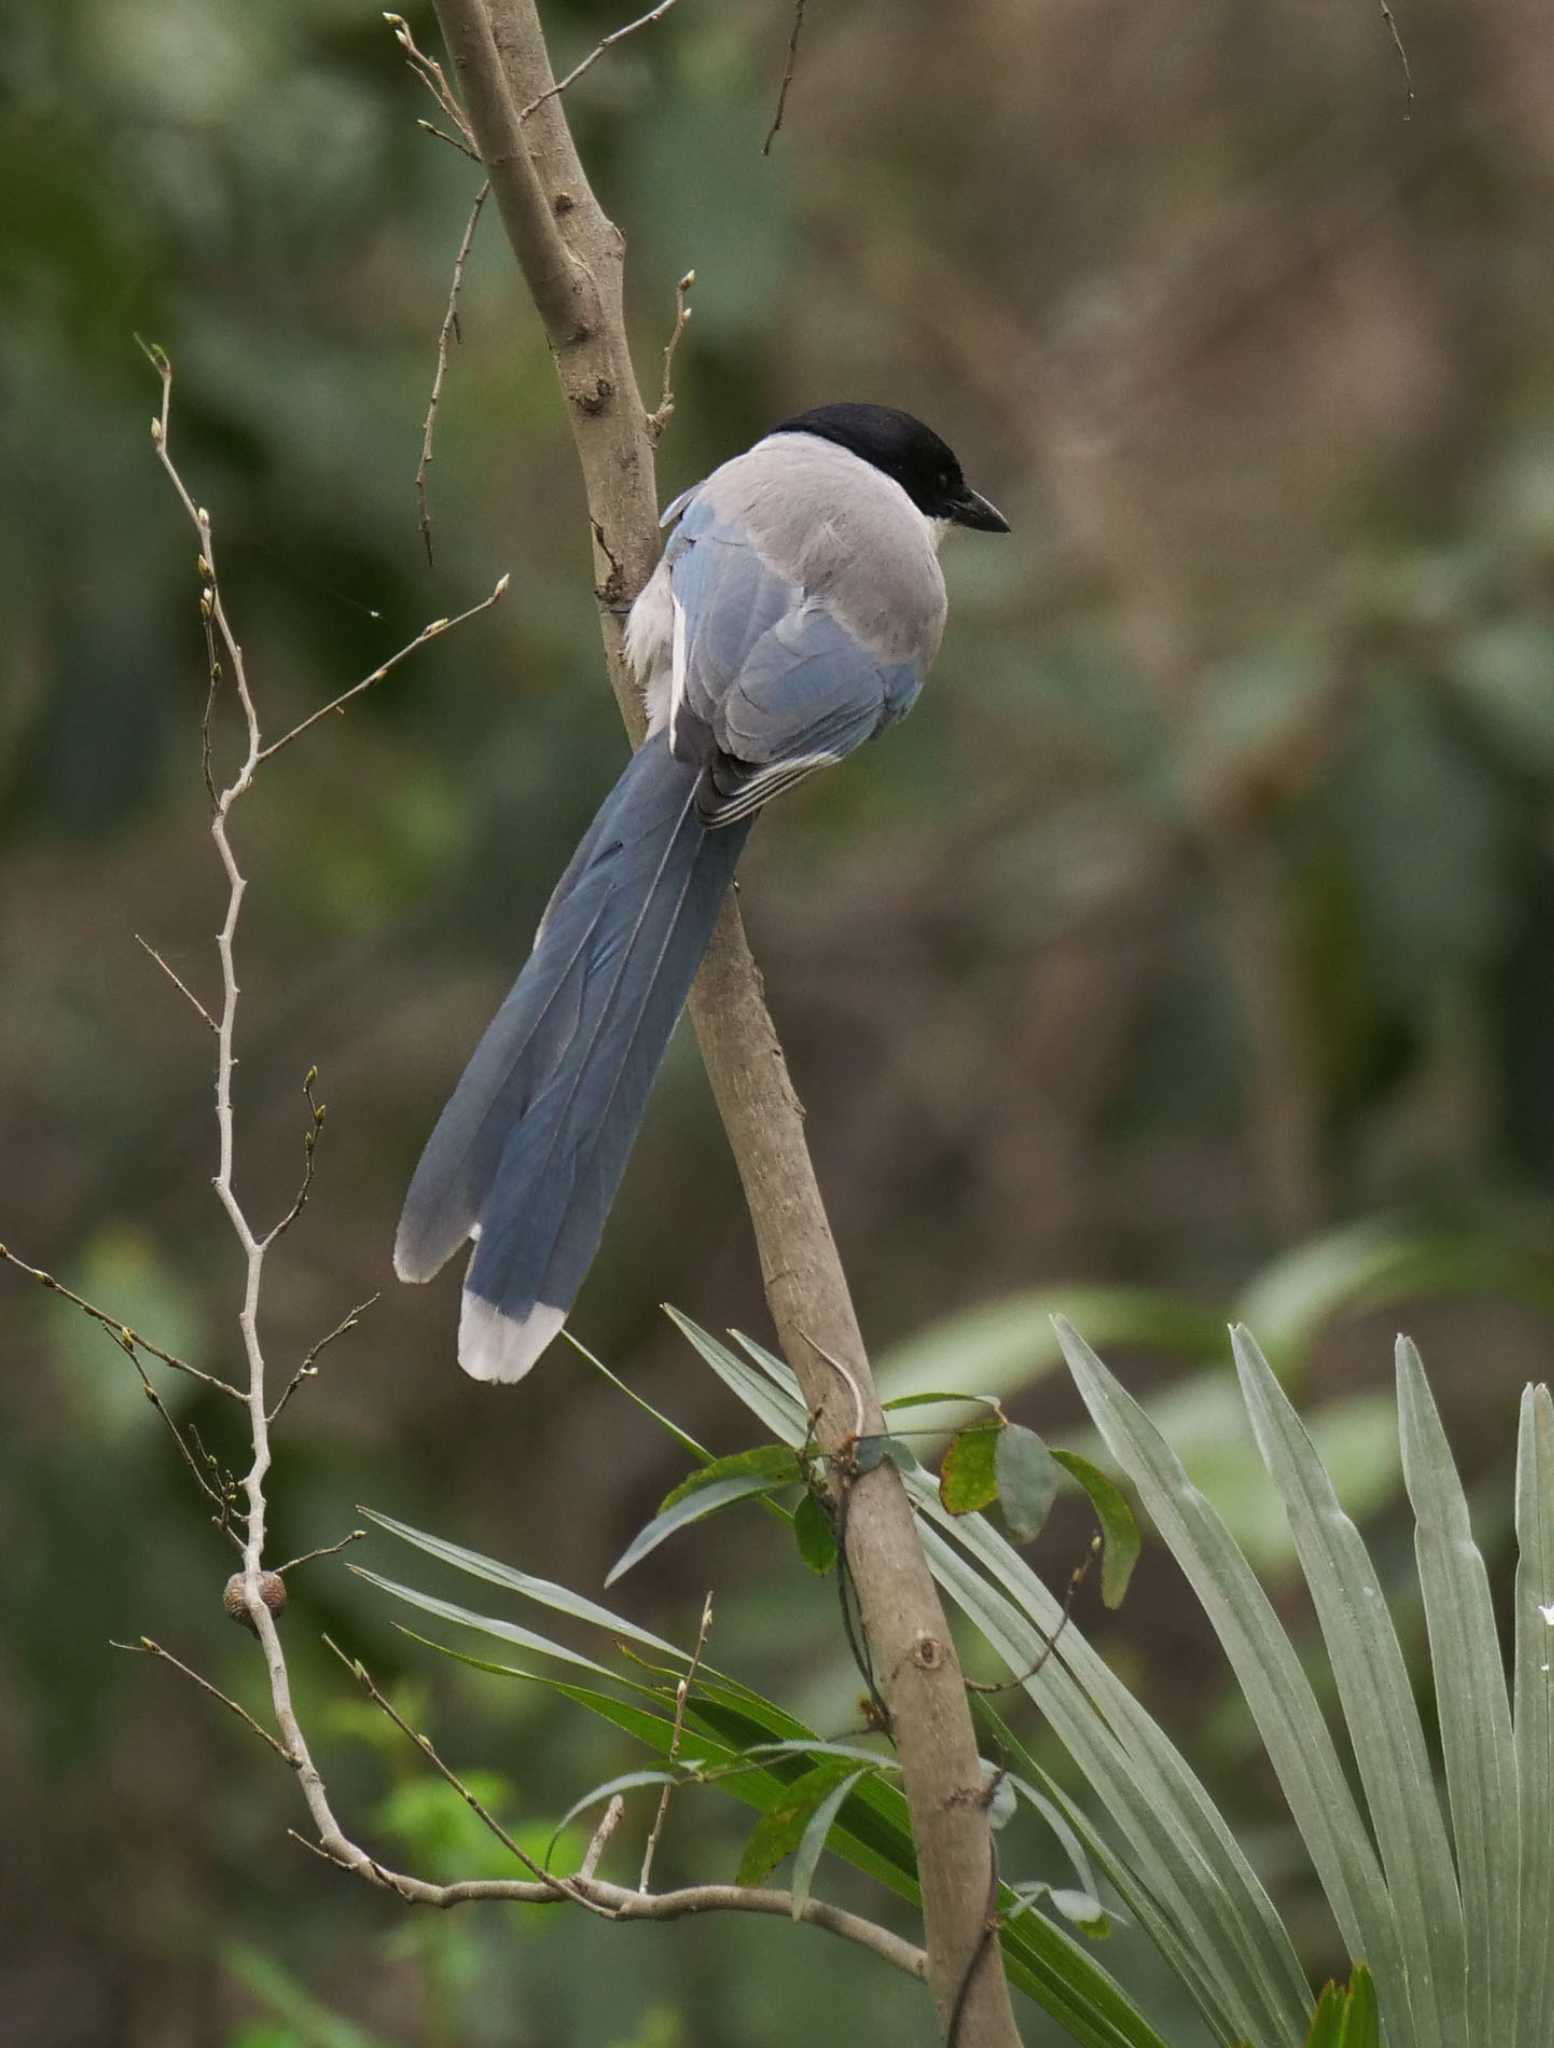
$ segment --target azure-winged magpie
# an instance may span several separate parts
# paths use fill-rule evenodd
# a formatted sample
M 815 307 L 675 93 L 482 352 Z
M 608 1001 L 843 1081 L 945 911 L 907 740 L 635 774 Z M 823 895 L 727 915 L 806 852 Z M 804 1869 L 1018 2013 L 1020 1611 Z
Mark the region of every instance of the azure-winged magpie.
M 625 650 L 647 694 L 649 734 L 606 799 L 553 893 L 525 968 L 480 1043 L 428 1141 L 407 1195 L 394 1253 L 400 1279 L 426 1281 L 467 1238 L 476 1242 L 464 1284 L 458 1359 L 479 1380 L 518 1380 L 561 1328 L 596 1250 L 653 1082 L 756 813 L 771 798 L 879 733 L 910 710 L 939 646 L 947 608 L 936 545 L 946 524 L 1006 533 L 1004 517 L 968 485 L 950 447 L 907 412 L 870 404 L 825 405 L 789 419 L 671 504 L 663 523 L 673 528 L 661 561 L 630 611 Z

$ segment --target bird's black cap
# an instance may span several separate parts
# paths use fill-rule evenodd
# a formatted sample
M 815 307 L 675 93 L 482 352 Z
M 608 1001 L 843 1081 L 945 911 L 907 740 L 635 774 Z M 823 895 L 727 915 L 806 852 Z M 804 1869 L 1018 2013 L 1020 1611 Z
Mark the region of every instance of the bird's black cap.
M 947 444 L 925 424 L 904 410 L 870 403 L 841 402 L 821 406 L 780 422 L 771 433 L 802 433 L 833 441 L 894 479 L 923 514 L 986 532 L 1009 532 L 1008 523 L 993 505 L 966 484 L 959 461 Z

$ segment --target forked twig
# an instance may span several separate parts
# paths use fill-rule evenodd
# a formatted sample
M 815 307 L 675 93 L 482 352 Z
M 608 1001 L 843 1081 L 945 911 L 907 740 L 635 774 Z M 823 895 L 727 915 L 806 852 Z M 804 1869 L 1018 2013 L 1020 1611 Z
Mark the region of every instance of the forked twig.
M 407 65 L 420 80 L 463 137 L 467 153 L 478 160 L 478 150 L 474 136 L 462 107 L 453 92 L 440 63 L 420 50 L 404 17 L 394 12 L 385 12 L 383 18 L 393 31 L 395 39 L 405 53 Z
M 561 79 L 533 98 L 521 109 L 519 116 L 520 122 L 527 121 L 537 108 L 551 98 L 564 93 L 610 48 L 641 30 L 650 27 L 663 18 L 674 4 L 676 0 L 661 0 L 659 4 L 642 16 L 607 35 L 586 57 Z
M 572 1881 L 549 1873 L 524 1851 L 455 1772 L 443 1761 L 427 1736 L 412 1727 L 378 1688 L 361 1660 L 348 1658 L 327 1635 L 322 1640 L 354 1676 L 368 1697 L 426 1758 L 443 1779 L 457 1792 L 489 1831 L 537 1881 L 553 1889 L 558 1895 L 574 1899 L 589 1911 L 609 1920 L 617 1917 L 612 1910 L 587 1897 Z

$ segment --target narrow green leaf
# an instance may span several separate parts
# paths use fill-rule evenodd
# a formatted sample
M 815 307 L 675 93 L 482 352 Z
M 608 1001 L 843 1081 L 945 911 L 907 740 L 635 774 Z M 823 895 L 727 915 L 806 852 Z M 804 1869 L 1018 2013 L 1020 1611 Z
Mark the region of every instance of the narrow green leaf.
M 390 1580 L 364 1567 L 352 1565 L 348 1568 L 357 1576 L 410 1605 L 437 1616 L 545 1656 L 555 1658 L 605 1677 L 612 1676 L 607 1668 L 595 1660 L 499 1617 L 489 1617 Z
M 1379 2008 L 1373 1980 L 1364 1964 L 1357 1964 L 1353 1971 L 1345 2003 L 1337 2048 L 1381 2048 L 1381 2028 Z M 1470 2036 L 1474 2048 L 1481 2048 L 1482 2036 Z
M 497 1585 L 533 1601 L 639 1643 L 685 1663 L 689 1654 L 605 1607 L 558 1584 L 527 1573 L 361 1505 L 357 1511 L 394 1536 L 465 1573 Z
M 998 1411 L 1001 1404 L 996 1396 L 964 1392 L 931 1390 L 897 1396 L 880 1404 L 887 1413 L 924 1406 L 975 1403 Z
M 1060 1808 L 1027 1777 L 1010 1771 L 1007 1781 L 1041 1817 L 1061 1843 L 1079 1881 L 1079 1889 L 1092 1896 L 1098 1896 L 1099 1889 L 1094 1872 L 1077 1835 Z M 994 1715 L 995 1725 L 1004 1725 Z
M 788 1445 L 774 1443 L 715 1458 L 691 1473 L 666 1495 L 660 1505 L 659 1514 L 665 1513 L 684 1499 L 706 1487 L 728 1478 L 746 1476 L 765 1479 L 772 1487 L 797 1483 L 802 1476 L 796 1454 Z
M 1166 2048 L 1166 2044 L 1119 1985 L 1072 1937 L 1040 1916 L 1033 1916 L 1006 1932 L 1002 1946 L 1010 1982 L 1026 1993 L 1083 2048 Z M 670 1317 L 729 1388 L 773 1435 L 797 1447 L 806 1441 L 809 1417 L 787 1364 L 743 1335 L 735 1334 L 761 1370 L 754 1371 L 676 1310 Z M 873 1775 L 856 1788 L 834 1837 L 839 1842 L 852 1832 L 858 1811 L 859 1847 L 847 1852 L 856 1865 L 915 1903 L 918 1897 L 905 1802 L 899 1790 Z M 1045 1625 L 1050 1633 L 1058 1618 L 1057 1604 L 1043 1585 L 978 1516 L 948 1525 L 976 1540 L 991 1543 L 1027 1577 L 1030 1598 L 1044 1603 Z M 943 1515 L 931 1476 L 909 1467 L 903 1477 L 921 1512 Z M 1090 1674 L 1086 1682 L 1093 1695 L 1110 1685 L 1125 1708 L 1141 1713 L 1102 1661 L 1089 1651 Z M 686 1714 L 688 1721 L 710 1710 L 701 1686 Z M 730 1792 L 768 1781 L 754 1774 L 727 1780 Z M 1083 1652 L 1077 1631 L 1070 1631 L 1069 1656 Z M 1237 1853 L 1226 1829 L 1221 1847 L 1226 1856 Z M 1025 1626 L 1026 1647 L 1036 1646 L 1034 1631 Z M 1091 1724 L 1095 1716 L 1087 1698 L 1082 1711 Z
M 791 1879 L 792 1918 L 799 1920 L 808 1901 L 816 1868 L 832 1826 L 843 1803 L 853 1788 L 866 1773 L 859 1769 L 843 1779 L 816 1806 L 798 1843 Z
M 1412 2023 L 1398 1931 L 1382 1872 L 1310 1682 L 1266 1594 L 1220 1517 L 1194 1485 L 1152 1421 L 1078 1334 L 1065 1324 L 1059 1331 L 1074 1380 L 1111 1454 L 1137 1489 L 1159 1532 L 1186 1574 L 1235 1671 L 1303 1839 L 1350 1952 L 1369 1956 L 1382 1976 L 1384 1996 L 1397 2040 L 1408 2042 Z
M 1053 1450 L 1052 1458 L 1084 1488 L 1100 1524 L 1103 1538 L 1102 1579 L 1102 1600 L 1109 1609 L 1120 1607 L 1141 1551 L 1141 1536 L 1130 1503 L 1116 1483 L 1092 1463 L 1070 1450 Z
M 1521 1814 L 1518 1907 L 1522 1928 L 1516 2048 L 1543 2048 L 1554 1999 L 1554 1435 L 1554 1402 L 1546 1385 L 1525 1388 L 1521 1406 L 1515 1509 L 1519 1557 L 1516 1579 L 1515 1702 L 1514 1731 Z
M 593 1352 L 580 1342 L 568 1326 L 563 1326 L 561 1335 L 597 1372 L 652 1419 L 694 1457 L 703 1461 L 711 1461 L 712 1454 L 603 1363 Z
M 657 1515 L 637 1534 L 606 1577 L 605 1586 L 609 1587 L 676 1531 L 739 1501 L 771 1490 L 775 1482 L 758 1474 L 718 1480 L 680 1501 L 673 1507 Z
M 734 1879 L 743 1888 L 760 1885 L 790 1853 L 798 1847 L 812 1816 L 834 1788 L 861 1775 L 844 1761 L 829 1759 L 813 1767 L 787 1787 L 782 1797 L 768 1809 L 747 1841 Z M 834 1818 L 834 1810 L 827 1820 L 827 1829 Z
M 773 1436 L 796 1447 L 804 1442 L 808 1427 L 807 1413 L 785 1364 L 762 1353 L 763 1364 L 770 1359 L 768 1369 L 758 1371 L 676 1309 L 665 1304 L 666 1314 L 714 1371 Z M 770 1367 L 777 1367 L 795 1389 L 791 1393 L 776 1379 Z M 748 1345 L 753 1352 L 759 1352 L 759 1347 Z
M 795 1511 L 793 1528 L 800 1556 L 809 1569 L 823 1576 L 829 1575 L 836 1565 L 837 1546 L 834 1528 L 827 1511 L 815 1495 L 807 1492 Z
M 1042 1439 L 1033 1430 L 1011 1423 L 998 1432 L 995 1448 L 995 1470 L 998 1495 L 1007 1529 L 1017 1543 L 1028 1543 L 1038 1536 L 1047 1519 L 1059 1484 L 1059 1467 Z
M 1249 1332 L 1239 1325 L 1231 1334 L 1238 1372 L 1260 1452 L 1284 1504 L 1328 1652 L 1397 1915 L 1418 2048 L 1464 2048 L 1466 2034 L 1464 1928 L 1450 1850 L 1412 1687 L 1374 1565 L 1355 1526 L 1343 1510 L 1307 1432 Z
M 753 1744 L 742 1752 L 746 1756 L 759 1759 L 785 1755 L 830 1756 L 863 1763 L 875 1769 L 894 1771 L 900 1768 L 897 1759 L 888 1752 L 869 1749 L 860 1744 L 828 1740 L 814 1735 Z
M 1330 1979 L 1323 1988 L 1306 2042 L 1306 2048 L 1340 2048 L 1341 2031 L 1348 2000 L 1345 1989 Z
M 1468 1970 L 1468 2039 L 1473 2043 L 1514 2041 L 1518 1987 L 1519 1907 L 1517 1896 L 1520 1824 L 1511 1715 L 1488 1576 L 1471 1529 L 1467 1500 L 1416 1348 L 1401 1336 L 1395 1350 L 1404 1476 L 1416 1520 L 1416 1552 L 1429 1636 L 1461 1894 Z
M 1210 2025 L 1223 2039 L 1225 2029 L 1215 2018 L 1220 2002 L 1216 1982 L 1197 1948 L 1183 1937 L 1175 1921 L 1147 1884 L 1136 1861 L 1121 1854 L 1110 1837 L 1102 1833 L 1075 1800 L 1044 1771 L 984 1695 L 973 1698 L 977 1715 L 995 1731 L 1003 1751 L 1026 1774 L 1015 1781 L 1027 1797 L 1038 1786 L 1047 1803 L 1040 1809 L 1064 1845 L 1083 1891 L 1100 1896 L 1082 1841 L 1132 1915 L 1144 1929 Z M 1069 1832 L 1060 1831 L 1065 1821 Z
M 987 1507 L 998 1497 L 997 1448 L 1004 1425 L 973 1424 L 957 1433 L 944 1453 L 939 1482 L 939 1495 L 944 1508 L 953 1515 L 963 1515 Z

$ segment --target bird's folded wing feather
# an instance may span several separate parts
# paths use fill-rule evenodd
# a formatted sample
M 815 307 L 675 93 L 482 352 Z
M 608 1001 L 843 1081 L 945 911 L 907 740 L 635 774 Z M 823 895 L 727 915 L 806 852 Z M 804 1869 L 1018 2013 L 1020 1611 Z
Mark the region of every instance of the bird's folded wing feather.
M 677 744 L 688 747 L 699 737 L 708 757 L 699 808 L 704 823 L 720 827 L 744 817 L 816 769 L 837 762 L 906 711 L 922 685 L 918 664 L 886 661 L 851 632 L 826 597 L 778 573 L 739 528 L 701 501 L 692 499 L 670 544 L 668 573 L 680 627 L 672 698 L 695 736 L 682 733 Z

